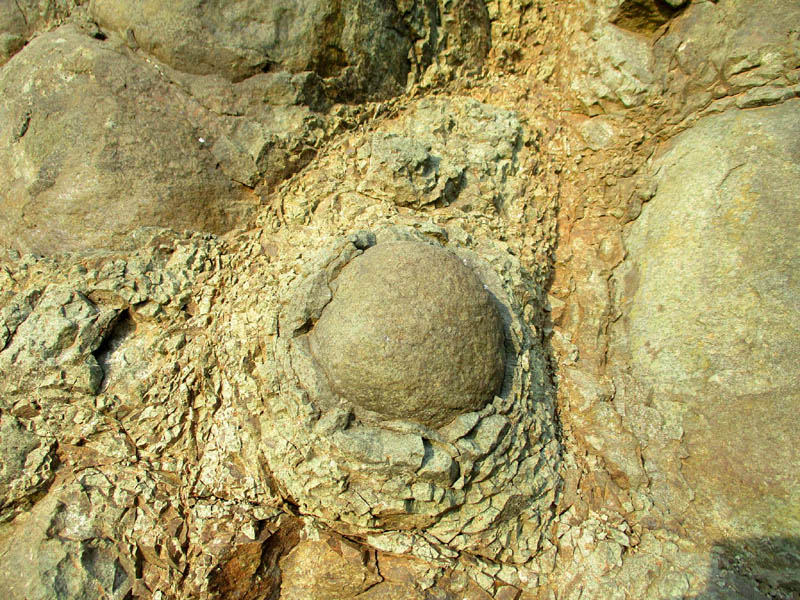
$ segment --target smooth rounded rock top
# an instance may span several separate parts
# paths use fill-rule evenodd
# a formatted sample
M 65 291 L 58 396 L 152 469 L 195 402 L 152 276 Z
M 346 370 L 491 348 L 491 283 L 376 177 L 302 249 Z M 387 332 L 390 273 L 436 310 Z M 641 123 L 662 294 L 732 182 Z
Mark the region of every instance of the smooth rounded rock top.
M 441 426 L 459 414 L 480 409 L 500 390 L 504 374 L 504 342 L 503 325 L 494 301 L 476 274 L 451 252 L 422 242 L 381 242 L 348 263 L 332 284 L 333 297 L 309 335 L 311 351 L 335 392 L 354 404 L 388 417 L 411 420 L 433 427 Z

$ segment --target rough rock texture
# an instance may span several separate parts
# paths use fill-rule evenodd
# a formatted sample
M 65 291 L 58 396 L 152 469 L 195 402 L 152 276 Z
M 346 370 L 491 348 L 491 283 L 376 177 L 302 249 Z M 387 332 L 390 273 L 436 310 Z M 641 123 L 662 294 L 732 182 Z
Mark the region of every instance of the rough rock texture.
M 91 2 L 25 2 L 0 6 L 0 64 L 23 48 L 31 35 L 35 38 L 2 74 L 3 101 L 0 105 L 0 138 L 6 151 L 0 153 L 0 205 L 8 216 L 0 230 L 18 250 L 45 253 L 95 247 L 121 247 L 124 234 L 139 226 L 164 226 L 222 233 L 247 221 L 255 207 L 275 186 L 307 165 L 331 135 L 356 126 L 374 114 L 359 106 L 331 105 L 335 102 L 400 95 L 410 81 L 431 86 L 458 73 L 479 70 L 488 50 L 488 17 L 480 2 L 439 6 L 434 2 L 410 3 L 399 8 L 389 1 L 303 4 L 254 2 L 181 3 Z M 36 37 L 43 30 L 53 29 L 67 19 L 71 24 Z M 449 195 L 456 180 L 445 187 Z
M 356 262 L 363 249 L 366 259 L 374 246 L 377 257 L 397 246 L 420 245 L 426 238 L 417 228 L 389 226 L 390 220 L 374 232 L 360 232 L 334 242 L 330 247 L 317 248 L 307 263 L 307 271 L 283 282 L 274 333 L 271 364 L 263 366 L 260 376 L 274 382 L 261 425 L 261 447 L 277 485 L 305 512 L 313 514 L 342 534 L 366 536 L 377 550 L 454 559 L 459 550 L 520 564 L 526 562 L 539 547 L 540 533 L 552 519 L 552 503 L 558 483 L 559 446 L 553 420 L 552 393 L 546 375 L 546 359 L 532 329 L 520 319 L 522 298 L 537 299 L 536 285 L 499 247 L 485 246 L 480 254 L 455 244 L 449 248 L 475 273 L 498 302 L 504 321 L 506 350 L 511 356 L 502 389 L 482 408 L 462 413 L 442 428 L 440 420 L 429 424 L 367 412 L 334 392 L 312 356 L 308 341 L 308 322 L 320 323 L 338 283 L 337 276 Z M 256 300 L 239 291 L 237 302 L 252 306 Z M 292 235 L 292 246 L 308 248 L 308 242 Z M 434 229 L 443 239 L 449 238 L 448 230 Z M 304 447 L 314 448 L 310 456 Z
M 27 24 L 25 16 L 20 8 L 10 2 L 5 2 L 0 5 L 0 64 L 4 63 L 15 53 L 24 46 L 27 34 Z
M 38 493 L 43 492 L 47 484 L 53 479 L 53 439 L 43 439 L 37 435 L 31 424 L 17 419 L 8 413 L 1 416 L 0 425 L 0 508 L 4 520 L 11 519 L 24 509 L 28 508 Z
M 0 527 L 0 552 L 4 558 L 0 570 L 4 592 L 9 600 L 43 600 L 51 598 L 122 599 L 130 595 L 135 576 L 133 558 L 126 549 L 118 547 L 108 532 L 111 523 L 103 521 L 105 517 L 119 518 L 120 513 L 108 508 L 101 514 L 91 508 L 92 499 L 75 485 L 57 486 L 28 513 L 16 521 L 13 534 L 5 524 Z
M 199 3 L 192 1 L 173 2 L 167 6 L 156 0 L 125 1 L 109 0 L 92 0 L 91 13 L 101 27 L 129 36 L 139 47 L 178 70 L 204 75 L 215 74 L 237 81 L 264 71 L 315 72 L 321 77 L 338 79 L 349 94 L 365 93 L 380 96 L 395 95 L 403 90 L 410 67 L 409 56 L 411 41 L 395 23 L 400 18 L 393 3 L 380 0 L 360 0 L 344 3 L 323 1 L 305 2 L 250 0 L 234 3 L 219 1 Z
M 628 388 L 634 384 L 639 394 L 655 396 L 649 409 L 633 404 L 624 414 L 632 428 L 653 427 L 642 411 L 652 411 L 679 429 L 688 455 L 683 460 L 680 480 L 664 483 L 683 495 L 688 488 L 694 496 L 684 520 L 698 519 L 717 539 L 732 535 L 747 540 L 738 551 L 758 557 L 757 569 L 771 568 L 774 580 L 793 577 L 778 557 L 800 551 L 798 542 L 782 535 L 800 529 L 799 490 L 795 475 L 800 467 L 800 458 L 790 445 L 782 445 L 800 425 L 797 412 L 800 371 L 794 358 L 800 349 L 800 321 L 797 230 L 800 207 L 787 199 L 800 194 L 800 155 L 795 142 L 800 131 L 800 101 L 794 100 L 775 107 L 729 112 L 706 118 L 674 139 L 669 150 L 656 161 L 658 191 L 626 236 L 629 258 L 616 274 L 623 315 L 614 334 L 624 354 L 615 361 L 627 365 Z M 627 389 L 622 401 L 627 405 L 633 390 Z M 767 547 L 756 540 L 771 539 Z M 669 508 L 678 513 L 680 504 Z
M 335 391 L 350 402 L 390 418 L 403 418 L 434 427 L 447 423 L 459 414 L 480 409 L 493 398 L 503 380 L 505 351 L 502 324 L 496 308 L 480 280 L 456 257 L 430 245 L 411 242 L 384 243 L 351 260 L 331 284 L 336 288 L 309 335 L 311 353 L 322 367 Z
M 800 32 L 796 29 L 800 16 L 800 4 L 773 0 L 760 5 L 742 0 L 714 3 L 698 3 L 671 27 L 654 46 L 657 72 L 667 72 L 663 85 L 668 94 L 682 94 L 686 99 L 685 104 L 668 110 L 677 113 L 674 118 L 684 118 L 695 112 L 706 113 L 719 112 L 732 107 L 748 108 L 778 103 L 800 94 L 798 71 L 800 64 Z M 676 68 L 667 69 L 671 63 Z
M 394 202 L 401 206 L 454 205 L 466 210 L 479 205 L 486 210 L 505 208 L 509 195 L 513 193 L 506 178 L 513 173 L 522 139 L 522 129 L 517 116 L 510 112 L 464 99 L 432 99 L 421 100 L 399 123 L 392 123 L 371 135 L 369 140 L 358 148 L 356 155 L 363 179 L 358 188 L 359 193 Z M 490 189 L 489 181 L 495 184 Z
M 60 24 L 78 9 L 86 0 L 11 0 L 0 3 L 0 65 L 6 62 L 28 42 L 33 35 L 40 31 L 52 28 Z
M 309 598 L 338 596 L 344 598 L 365 597 L 360 594 L 382 581 L 373 561 L 364 561 L 365 556 L 357 546 L 333 539 L 306 542 L 295 547 L 282 561 L 281 568 L 285 578 L 281 596 L 287 600 L 301 600 Z
M 489 49 L 487 13 L 481 3 L 473 0 L 453 6 L 445 2 L 426 1 L 394 2 L 383 0 L 352 0 L 344 2 L 324 0 L 309 2 L 251 0 L 233 3 L 218 0 L 211 2 L 180 1 L 167 5 L 155 0 L 124 1 L 116 0 L 92 0 L 91 13 L 103 29 L 117 32 L 148 53 L 178 70 L 202 75 L 217 74 L 236 82 L 262 72 L 286 71 L 291 73 L 312 72 L 325 80 L 330 96 L 342 100 L 391 97 L 403 92 L 409 77 L 418 78 L 441 54 L 444 61 L 481 63 Z
M 609 4 L 618 4 L 610 16 L 610 22 L 624 29 L 642 33 L 652 33 L 671 19 L 675 14 L 677 9 L 686 4 L 687 0 L 623 0 L 619 2 L 613 2 Z
M 327 54 L 301 40 L 275 49 L 307 61 L 295 69 L 287 61 L 261 71 L 264 46 L 250 45 L 271 13 L 258 13 L 250 31 L 235 20 L 262 2 L 133 3 L 147 13 L 108 3 L 20 2 L 0 5 L 0 39 L 13 57 L 1 67 L 0 256 L 0 588 L 9 598 L 334 599 L 516 600 L 796 598 L 800 590 L 800 521 L 796 480 L 798 211 L 798 4 L 793 0 L 611 0 L 565 3 L 525 0 L 305 3 L 327 14 L 341 9 L 342 26 L 313 32 L 339 41 Z M 336 394 L 308 344 L 348 265 L 398 242 L 429 245 L 458 258 L 487 288 L 503 322 L 505 378 L 493 398 L 438 427 L 365 409 Z M 144 226 L 136 219 L 111 223 L 119 197 L 158 206 L 210 180 L 220 211 L 247 204 L 224 235 Z M 70 219 L 49 204 L 30 225 L 60 224 L 66 236 L 97 235 L 49 256 L 19 253 L 27 234 L 11 207 L 24 196 L 25 213 L 98 185 L 108 193 L 80 196 L 95 208 Z M 388 37 L 402 41 L 368 64 L 363 49 L 374 52 Z M 91 23 L 103 10 L 129 20 L 116 25 Z M 201 75 L 177 60 L 197 56 Z M 169 38 L 170 18 L 185 28 Z M 181 151 L 164 158 L 159 145 Z
M 652 25 L 663 23 L 662 12 L 655 10 L 654 3 L 639 4 L 632 2 L 620 2 L 615 12 L 603 6 L 600 18 L 591 19 L 586 26 L 577 32 L 570 45 L 578 59 L 566 68 L 570 71 L 570 87 L 583 109 L 593 114 L 603 113 L 606 106 L 621 105 L 625 107 L 634 107 L 656 101 L 655 97 L 658 91 L 656 77 L 652 68 L 653 58 L 653 47 L 649 40 L 635 31 L 640 24 L 647 30 Z M 637 7 L 633 23 L 626 22 L 628 16 L 623 8 L 631 4 Z M 613 25 L 613 19 L 622 20 L 620 25 L 631 25 L 634 29 Z
M 241 194 L 219 170 L 213 156 L 203 148 L 202 134 L 170 103 L 174 95 L 159 75 L 70 26 L 38 37 L 0 72 L 0 86 L 4 91 L 0 112 L 0 185 L 4 218 L 0 224 L 0 234 L 21 251 L 44 253 L 102 245 L 120 245 L 125 232 L 142 225 L 169 225 L 178 229 L 202 229 L 221 233 L 230 228 L 244 210 Z

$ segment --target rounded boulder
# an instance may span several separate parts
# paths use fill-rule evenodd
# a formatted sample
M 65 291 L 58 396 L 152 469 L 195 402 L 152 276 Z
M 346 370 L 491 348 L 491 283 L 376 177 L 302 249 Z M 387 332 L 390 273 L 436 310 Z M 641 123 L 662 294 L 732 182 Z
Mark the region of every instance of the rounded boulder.
M 425 243 L 401 241 L 377 244 L 349 262 L 332 284 L 333 296 L 309 335 L 311 351 L 335 392 L 354 404 L 389 418 L 407 419 L 433 427 L 441 426 L 459 414 L 480 409 L 500 390 L 504 374 L 504 338 L 502 321 L 492 297 L 478 277 L 460 258 L 448 251 Z

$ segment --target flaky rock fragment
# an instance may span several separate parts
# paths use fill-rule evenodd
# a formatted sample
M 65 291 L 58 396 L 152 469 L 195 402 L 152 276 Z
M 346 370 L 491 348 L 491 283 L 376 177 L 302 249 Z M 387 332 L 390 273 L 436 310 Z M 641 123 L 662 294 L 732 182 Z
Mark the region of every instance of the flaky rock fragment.
M 434 427 L 442 425 L 461 413 L 479 409 L 494 396 L 503 380 L 504 358 L 502 323 L 490 296 L 477 276 L 452 253 L 425 243 L 404 241 L 376 245 L 350 262 L 335 281 L 335 292 L 309 337 L 312 352 L 337 393 L 355 404 L 389 417 L 409 419 Z

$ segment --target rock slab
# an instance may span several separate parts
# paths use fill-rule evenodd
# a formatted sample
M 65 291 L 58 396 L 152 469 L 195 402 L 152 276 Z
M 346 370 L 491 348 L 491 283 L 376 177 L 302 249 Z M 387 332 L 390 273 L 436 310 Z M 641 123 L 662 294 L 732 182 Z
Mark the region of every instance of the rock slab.
M 800 247 L 798 243 L 800 180 L 800 102 L 793 100 L 774 107 L 731 111 L 702 120 L 676 138 L 657 164 L 658 191 L 631 228 L 626 240 L 629 258 L 619 280 L 624 315 L 618 335 L 625 335 L 632 374 L 656 401 L 674 422 L 682 423 L 687 455 L 681 470 L 696 495 L 694 506 L 704 524 L 719 536 L 748 538 L 763 561 L 778 557 L 800 534 L 799 489 L 796 475 L 800 466 L 796 449 L 786 442 L 797 437 L 800 376 L 796 358 L 800 350 L 800 278 Z

